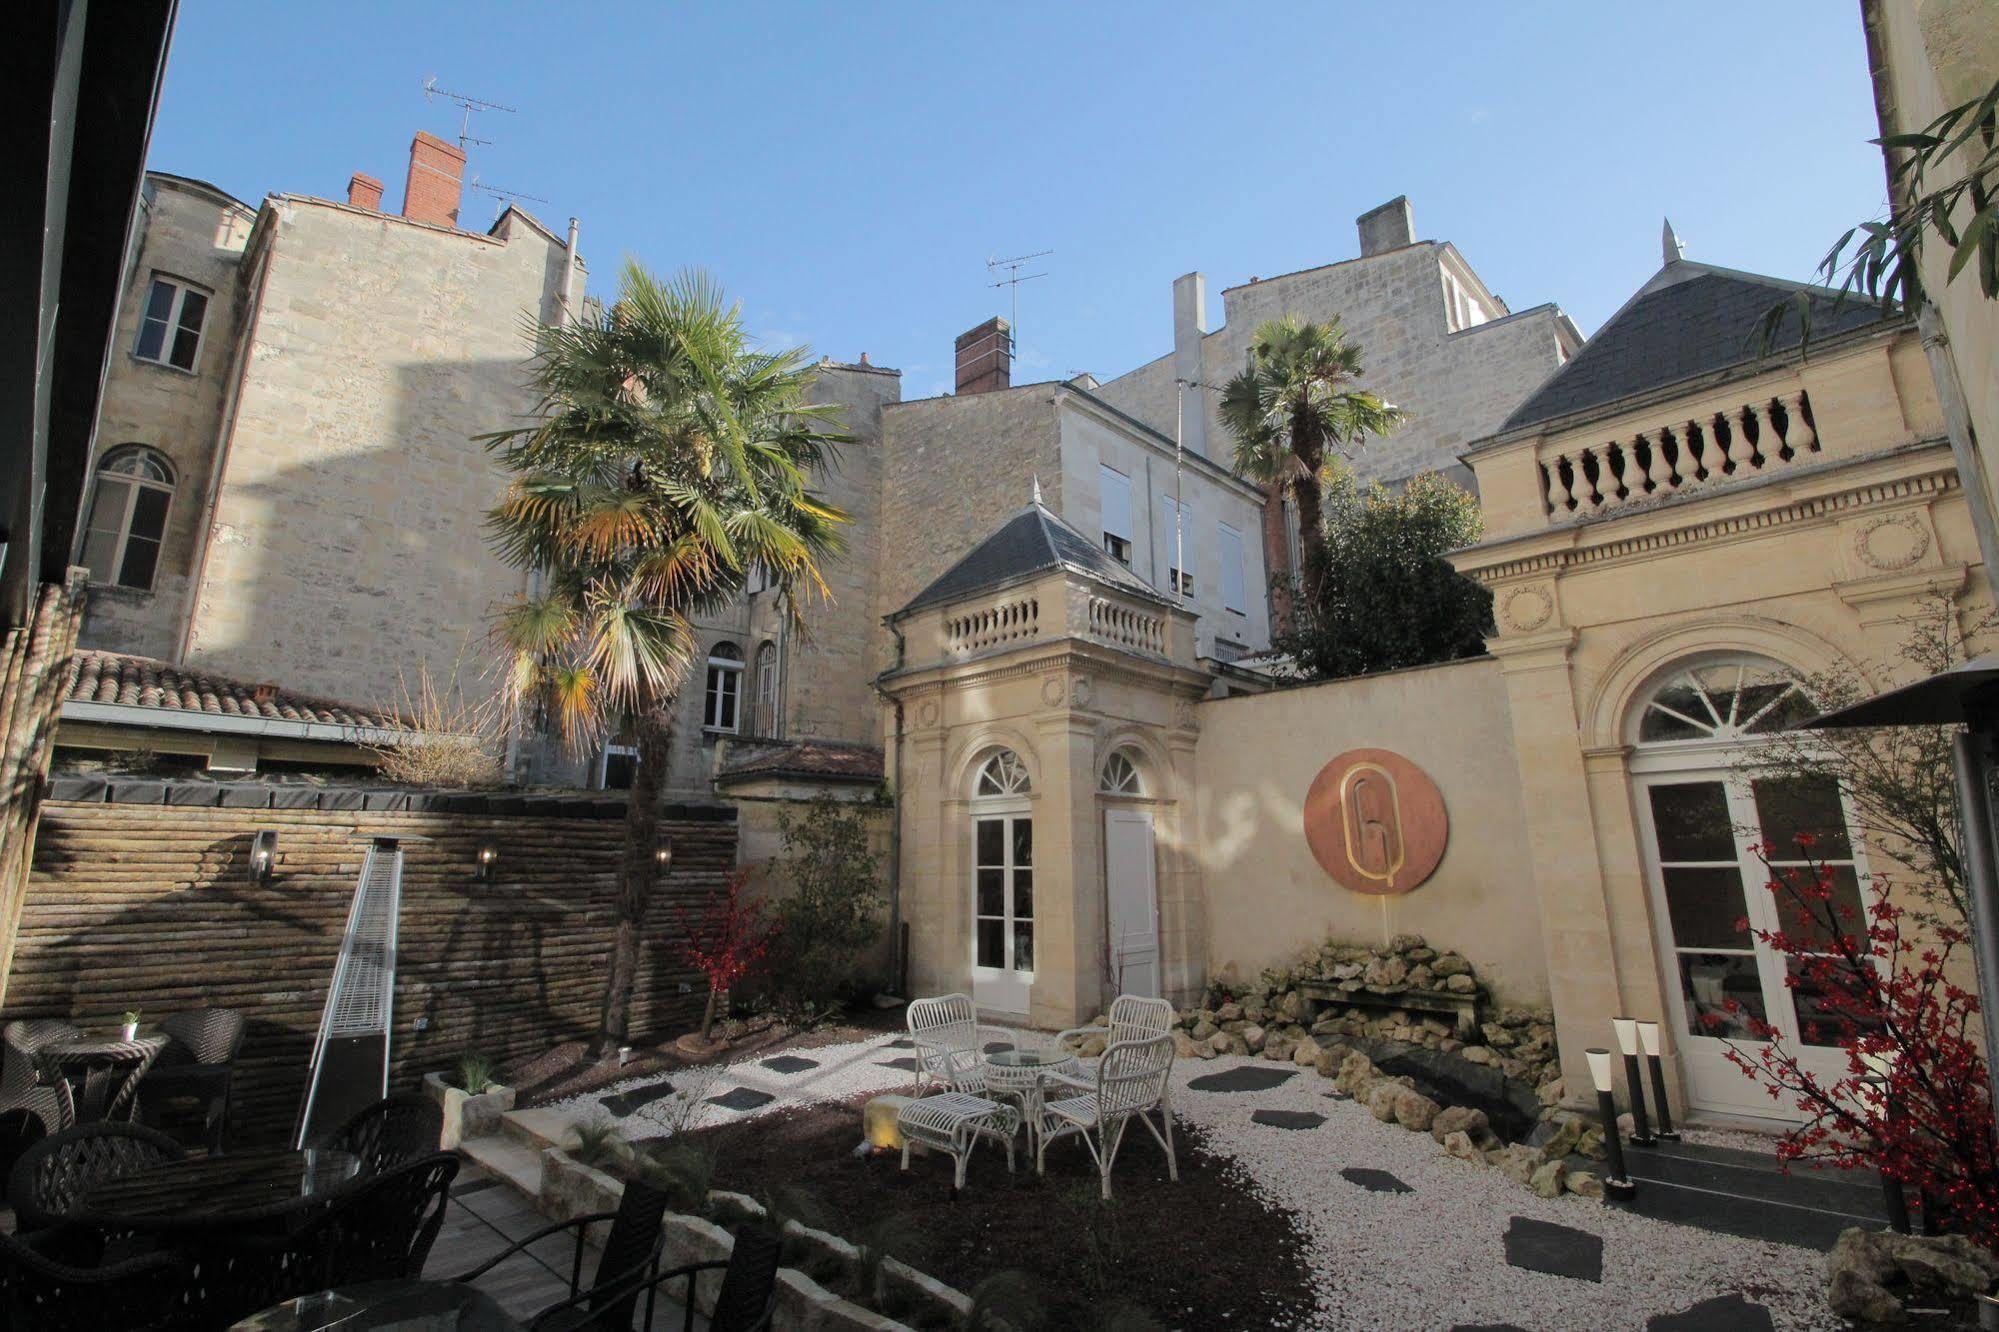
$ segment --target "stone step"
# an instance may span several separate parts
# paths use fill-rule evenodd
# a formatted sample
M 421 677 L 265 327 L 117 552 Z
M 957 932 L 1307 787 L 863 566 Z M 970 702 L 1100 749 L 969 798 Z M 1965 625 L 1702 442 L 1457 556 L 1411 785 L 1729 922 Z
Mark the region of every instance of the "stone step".
M 504 1134 L 486 1136 L 466 1141 L 459 1147 L 462 1154 L 519 1194 L 532 1206 L 539 1202 L 542 1164 L 539 1149 Z
M 500 1136 L 538 1152 L 549 1146 L 568 1146 L 570 1125 L 577 1117 L 575 1112 L 547 1107 L 510 1110 L 500 1120 Z
M 1626 1144 L 1627 1169 L 1634 1180 L 1653 1180 L 1735 1196 L 1846 1213 L 1875 1222 L 1886 1221 L 1880 1179 L 1873 1172 L 1845 1171 L 1794 1163 L 1788 1173 L 1773 1154 L 1679 1144 L 1662 1143 L 1651 1148 Z
M 1842 1231 L 1855 1226 L 1871 1229 L 1886 1228 L 1878 1218 L 1841 1210 L 1791 1204 L 1764 1197 L 1745 1197 L 1663 1180 L 1635 1180 L 1636 1196 L 1628 1202 L 1613 1201 L 1607 1204 L 1653 1218 L 1717 1233 L 1829 1251 Z

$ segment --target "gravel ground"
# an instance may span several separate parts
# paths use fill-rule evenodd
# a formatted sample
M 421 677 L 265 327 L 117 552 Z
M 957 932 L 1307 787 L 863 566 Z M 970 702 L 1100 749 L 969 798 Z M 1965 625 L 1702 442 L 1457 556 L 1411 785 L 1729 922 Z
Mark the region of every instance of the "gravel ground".
M 1175 1113 L 1206 1128 L 1210 1149 L 1232 1154 L 1268 1201 L 1296 1212 L 1315 1240 L 1312 1259 L 1321 1284 L 1321 1327 L 1435 1331 L 1456 1324 L 1513 1324 L 1543 1332 L 1559 1329 L 1642 1329 L 1650 1316 L 1680 1312 L 1705 1299 L 1738 1291 L 1769 1308 L 1779 1329 L 1838 1329 L 1823 1297 L 1822 1255 L 1809 1250 L 1718 1235 L 1638 1217 L 1577 1197 L 1543 1200 L 1491 1170 L 1451 1158 L 1429 1136 L 1381 1123 L 1355 1102 L 1327 1099 L 1331 1084 L 1307 1071 L 1269 1091 L 1217 1095 L 1185 1088 L 1188 1079 L 1253 1060 L 1222 1058 L 1204 1063 L 1183 1061 L 1175 1068 Z M 1508 1266 L 1502 1236 L 1515 1215 L 1593 1232 L 1604 1240 L 1602 1286 Z M 1369 1193 L 1338 1174 L 1350 1165 L 1389 1170 L 1415 1191 L 1405 1194 Z M 1250 1122 L 1253 1109 L 1308 1110 L 1328 1117 L 1318 1128 L 1290 1132 Z
M 1649 1316 L 1681 1312 L 1706 1299 L 1739 1291 L 1769 1308 L 1778 1329 L 1838 1329 L 1844 1325 L 1826 1310 L 1819 1252 L 1704 1232 L 1624 1213 L 1582 1198 L 1541 1199 L 1494 1171 L 1450 1158 L 1428 1135 L 1381 1123 L 1355 1102 L 1330 1100 L 1331 1083 L 1304 1069 L 1279 1088 L 1219 1094 L 1190 1089 L 1189 1080 L 1236 1066 L 1290 1068 L 1258 1060 L 1226 1057 L 1175 1065 L 1175 1116 L 1202 1126 L 1211 1150 L 1232 1156 L 1259 1197 L 1296 1215 L 1313 1241 L 1311 1259 L 1320 1292 L 1319 1328 L 1433 1332 L 1460 1324 L 1512 1324 L 1539 1332 L 1643 1329 Z M 784 1075 L 762 1066 L 762 1058 L 673 1074 L 677 1091 L 620 1121 L 629 1138 L 653 1138 L 673 1129 L 737 1122 L 802 1103 L 841 1101 L 862 1093 L 906 1090 L 911 1074 L 883 1064 L 909 1055 L 885 1036 L 802 1052 L 819 1066 Z M 1592 1232 L 1604 1241 L 1602 1285 L 1510 1267 L 1503 1236 L 1516 1215 Z M 602 1113 L 603 1100 L 658 1081 L 641 1077 L 557 1104 L 583 1119 Z M 1373 1193 L 1341 1177 L 1341 1169 L 1359 1166 L 1390 1171 L 1414 1192 Z M 1311 1112 L 1327 1117 L 1318 1127 L 1293 1131 L 1251 1122 L 1257 1109 Z M 770 1094 L 772 1101 L 737 1112 L 708 1102 L 739 1087 Z M 1157 1150 L 1140 1136 L 1127 1150 Z

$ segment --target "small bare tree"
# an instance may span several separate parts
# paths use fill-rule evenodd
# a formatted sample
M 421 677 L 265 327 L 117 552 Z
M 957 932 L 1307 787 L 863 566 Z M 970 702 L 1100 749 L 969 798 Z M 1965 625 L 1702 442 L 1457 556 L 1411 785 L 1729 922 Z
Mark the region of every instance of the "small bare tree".
M 467 700 L 455 669 L 450 684 L 441 684 L 426 663 L 419 663 L 414 690 L 407 677 L 399 673 L 400 705 L 394 718 L 385 720 L 384 728 L 394 737 L 365 747 L 377 758 L 382 775 L 392 781 L 421 786 L 481 788 L 503 785 L 506 775 L 498 751 L 498 712 L 492 703 Z

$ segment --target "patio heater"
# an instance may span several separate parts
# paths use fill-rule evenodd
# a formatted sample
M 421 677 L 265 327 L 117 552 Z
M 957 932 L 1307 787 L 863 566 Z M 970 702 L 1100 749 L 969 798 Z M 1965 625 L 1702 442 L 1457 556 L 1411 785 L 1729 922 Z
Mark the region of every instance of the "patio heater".
M 1983 657 L 1840 710 L 1797 724 L 1797 729 L 1833 729 L 1917 725 L 1962 726 L 1953 743 L 1953 762 L 1971 919 L 1969 923 L 1979 992 L 1989 999 L 1999 996 L 1999 847 L 1995 847 L 1991 796 L 1995 743 L 1999 738 L 1999 654 Z M 1982 1002 L 1980 1008 L 1984 1029 L 1989 1091 L 1992 1105 L 1999 1109 L 1999 1060 L 1989 1053 L 1999 1050 L 1999 1002 Z
M 311 1057 L 293 1145 L 301 1149 L 324 1138 L 355 1113 L 387 1095 L 403 856 L 402 843 L 426 839 L 371 836 L 348 916 Z

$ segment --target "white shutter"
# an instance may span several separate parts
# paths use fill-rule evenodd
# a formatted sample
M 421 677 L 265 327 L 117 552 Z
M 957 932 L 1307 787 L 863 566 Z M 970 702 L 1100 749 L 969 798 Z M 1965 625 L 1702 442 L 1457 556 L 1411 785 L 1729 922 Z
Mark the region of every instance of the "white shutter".
M 1240 532 L 1225 523 L 1219 527 L 1218 556 L 1220 566 L 1218 575 L 1225 610 L 1247 612 L 1242 537 Z
M 1108 466 L 1100 465 L 1100 499 L 1103 533 L 1129 541 L 1132 537 L 1131 483 L 1128 476 Z

